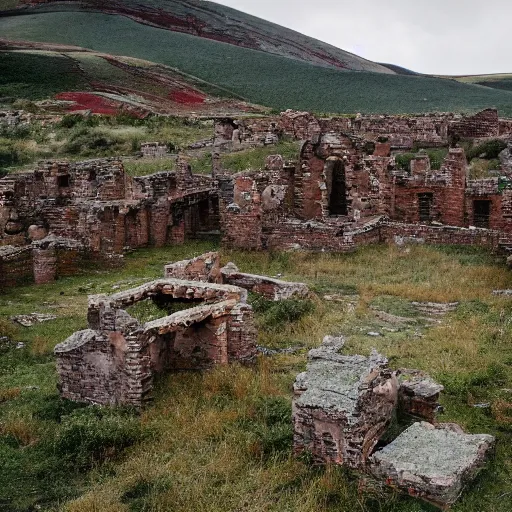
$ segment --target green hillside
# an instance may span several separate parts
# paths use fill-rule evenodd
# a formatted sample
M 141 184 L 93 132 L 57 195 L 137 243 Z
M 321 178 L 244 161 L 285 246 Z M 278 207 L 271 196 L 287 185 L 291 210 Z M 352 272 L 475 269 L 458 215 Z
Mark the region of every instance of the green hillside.
M 116 0 L 105 2 L 98 0 L 68 0 L 64 2 L 56 0 L 33 1 L 30 5 L 20 5 L 21 1 L 0 0 L 0 11 L 22 7 L 22 12 L 47 12 L 67 10 L 85 10 L 121 15 L 145 24 L 177 32 L 183 32 L 207 39 L 221 41 L 237 46 L 248 48 L 324 66 L 350 70 L 365 71 L 393 74 L 393 70 L 311 37 L 232 8 L 213 2 L 201 0 L 146 0 L 142 3 L 138 0 Z
M 21 98 L 33 100 L 44 99 L 63 91 L 86 90 L 90 88 L 79 71 L 77 63 L 61 55 L 46 55 L 12 52 L 0 52 L 0 99 L 4 97 L 11 98 Z
M 493 74 L 489 75 L 471 75 L 465 76 L 455 77 L 458 82 L 469 84 L 474 84 L 481 85 L 495 89 L 510 91 L 512 91 L 512 74 Z
M 136 57 L 168 65 L 206 81 L 234 92 L 252 102 L 280 109 L 290 108 L 327 112 L 405 113 L 435 111 L 473 111 L 488 107 L 497 107 L 503 115 L 512 116 L 512 93 L 438 78 L 390 75 L 377 73 L 340 71 L 333 68 L 320 67 L 290 59 L 140 24 L 127 18 L 96 13 L 72 12 L 58 12 L 0 18 L 0 32 L 4 38 L 72 44 L 107 53 Z

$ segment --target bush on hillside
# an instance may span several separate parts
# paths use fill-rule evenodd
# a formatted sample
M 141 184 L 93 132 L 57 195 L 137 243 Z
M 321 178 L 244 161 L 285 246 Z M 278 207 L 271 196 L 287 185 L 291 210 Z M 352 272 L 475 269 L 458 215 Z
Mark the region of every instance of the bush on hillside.
M 470 149 L 467 154 L 467 158 L 468 162 L 476 158 L 481 158 L 487 160 L 492 160 L 497 159 L 500 153 L 505 149 L 506 149 L 507 145 L 503 140 L 497 139 L 489 140 Z

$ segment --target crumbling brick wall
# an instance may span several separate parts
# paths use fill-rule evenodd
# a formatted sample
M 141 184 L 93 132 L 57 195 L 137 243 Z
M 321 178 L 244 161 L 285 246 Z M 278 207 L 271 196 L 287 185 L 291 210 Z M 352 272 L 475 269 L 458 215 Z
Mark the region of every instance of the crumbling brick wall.
M 180 161 L 177 172 L 165 172 L 133 179 L 125 173 L 121 162 L 113 158 L 74 163 L 64 162 L 42 162 L 34 172 L 25 172 L 0 179 L 0 245 L 27 246 L 36 241 L 33 234 L 37 233 L 39 238 L 49 236 L 71 240 L 67 248 L 62 241 L 58 251 L 34 247 L 37 282 L 48 282 L 52 277 L 72 273 L 74 256 L 78 267 L 82 252 L 111 263 L 119 262 L 125 248 L 136 248 L 150 245 L 160 247 L 167 244 L 182 243 L 185 239 L 207 236 L 218 231 L 220 221 L 217 192 L 212 179 L 206 176 L 192 176 L 187 161 Z
M 59 378 L 59 388 L 62 396 L 69 399 L 107 405 L 122 404 L 141 406 L 150 396 L 154 375 L 163 371 L 207 369 L 217 364 L 227 364 L 234 361 L 250 363 L 256 355 L 256 330 L 254 325 L 252 308 L 246 303 L 247 291 L 237 287 L 194 281 L 186 281 L 174 279 L 161 279 L 108 297 L 103 295 L 89 297 L 88 319 L 89 329 L 76 333 L 55 348 Z M 131 316 L 125 309 L 141 301 L 150 299 L 163 306 L 174 301 L 187 301 L 195 306 L 143 324 Z

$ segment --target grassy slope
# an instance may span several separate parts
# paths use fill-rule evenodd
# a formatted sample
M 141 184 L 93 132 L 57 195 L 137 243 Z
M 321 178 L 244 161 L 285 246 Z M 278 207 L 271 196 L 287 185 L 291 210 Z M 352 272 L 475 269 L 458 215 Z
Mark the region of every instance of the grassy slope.
M 104 436 L 100 427 L 107 419 L 96 420 L 90 425 L 107 461 L 90 471 L 74 468 L 69 456 L 75 453 L 85 456 L 95 446 L 85 446 L 80 438 L 60 448 L 60 460 L 55 453 L 55 439 L 75 439 L 67 426 L 71 406 L 59 402 L 55 388 L 55 369 L 51 352 L 54 345 L 85 324 L 87 293 L 111 293 L 114 283 L 125 289 L 161 275 L 162 264 L 211 249 L 212 245 L 195 243 L 183 246 L 140 251 L 128 257 L 126 269 L 111 271 L 88 271 L 82 276 L 63 279 L 51 285 L 16 288 L 0 297 L 0 313 L 6 320 L 10 315 L 35 311 L 57 313 L 59 320 L 15 331 L 3 324 L 15 342 L 2 351 L 0 381 L 0 510 L 28 512 L 38 502 L 44 510 L 123 512 L 131 510 L 189 512 L 219 511 L 353 512 L 355 507 L 362 512 L 430 512 L 435 509 L 418 501 L 392 495 L 367 497 L 357 494 L 357 482 L 340 469 L 311 468 L 306 459 L 294 460 L 291 455 L 290 418 L 291 385 L 296 374 L 304 368 L 306 352 L 264 359 L 252 370 L 235 366 L 202 373 L 168 375 L 158 380 L 155 399 L 138 420 L 144 436 L 123 454 L 109 445 L 134 417 L 115 416 L 116 422 L 106 424 L 114 438 Z M 326 334 L 346 334 L 348 353 L 368 353 L 373 346 L 388 356 L 395 367 L 418 367 L 430 372 L 447 387 L 442 399 L 447 411 L 442 420 L 460 422 L 468 431 L 493 433 L 499 440 L 496 459 L 453 508 L 454 512 L 510 512 L 512 473 L 512 411 L 503 409 L 504 402 L 512 399 L 502 388 L 512 388 L 511 299 L 491 296 L 491 289 L 512 287 L 512 275 L 490 255 L 478 249 L 412 247 L 408 254 L 393 247 L 369 247 L 350 255 L 222 253 L 223 261 L 233 260 L 244 271 L 273 275 L 283 273 L 288 280 L 305 280 L 319 295 L 359 293 L 345 297 L 346 303 L 316 300 L 316 310 L 295 322 L 271 322 L 265 313 L 257 312 L 261 344 L 276 347 L 301 346 L 305 349 L 316 346 Z M 418 324 L 387 332 L 368 306 L 372 305 L 401 316 L 414 316 L 409 300 L 462 301 L 459 309 L 440 324 L 427 329 L 418 318 Z M 473 408 L 472 403 L 491 402 L 492 410 Z M 377 339 L 365 334 L 377 330 L 385 334 Z M 15 349 L 18 340 L 27 343 L 24 349 Z M 500 417 L 500 409 L 509 419 Z M 75 501 L 63 502 L 79 495 Z
M 211 137 L 213 129 L 211 123 L 199 121 L 189 121 L 183 118 L 163 117 L 153 117 L 143 120 L 139 120 L 123 116 L 97 116 L 92 119 L 70 116 L 57 125 L 49 124 L 33 123 L 29 126 L 11 130 L 0 127 L 0 172 L 13 172 L 20 168 L 33 169 L 38 160 L 64 158 L 74 160 L 96 157 L 131 155 L 140 151 L 140 143 L 150 141 L 159 141 L 177 149 L 184 149 L 191 143 Z M 139 175 L 168 169 L 167 161 L 140 160 L 129 163 L 133 166 L 127 169 Z
M 381 65 L 300 33 L 232 8 L 208 1 L 180 0 L 126 0 L 104 4 L 95 0 L 79 1 L 65 3 L 61 2 L 56 6 L 51 2 L 32 7 L 31 12 L 51 12 L 55 10 L 77 10 L 78 3 L 82 9 L 87 7 L 96 11 L 106 8 L 118 12 L 122 11 L 124 15 L 135 16 L 138 20 L 167 29 L 179 28 L 186 20 L 194 19 L 202 26 L 200 37 L 224 40 L 228 38 L 232 44 L 258 49 L 268 53 L 289 57 L 324 66 L 336 65 L 351 70 L 363 70 L 384 73 L 392 73 L 393 71 Z M 19 2 L 8 1 L 5 10 Z M 192 23 L 191 30 L 198 26 Z
M 254 103 L 264 104 L 277 109 L 291 108 L 313 110 L 319 112 L 354 112 L 398 113 L 435 111 L 472 111 L 491 106 L 499 108 L 503 115 L 512 115 L 512 93 L 477 86 L 462 84 L 456 81 L 422 77 L 385 75 L 377 73 L 345 72 L 315 66 L 289 59 L 145 26 L 124 18 L 100 14 L 63 12 L 0 18 L 0 33 L 6 38 L 74 44 L 108 53 L 133 56 L 169 65 L 234 92 Z
M 40 55 L 0 52 L 0 96 L 30 99 L 44 99 L 63 91 L 87 90 L 91 88 L 81 75 L 75 62 L 63 56 L 55 55 Z
M 456 77 L 459 82 L 465 83 L 482 85 L 488 87 L 501 90 L 512 91 L 512 74 L 493 74 L 489 75 L 472 75 Z

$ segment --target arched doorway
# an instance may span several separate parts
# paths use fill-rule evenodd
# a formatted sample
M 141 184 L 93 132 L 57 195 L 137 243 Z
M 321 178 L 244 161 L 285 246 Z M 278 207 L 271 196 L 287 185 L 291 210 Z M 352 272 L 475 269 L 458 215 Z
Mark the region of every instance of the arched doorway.
M 325 170 L 328 193 L 328 207 L 329 215 L 338 216 L 348 215 L 346 187 L 345 167 L 343 161 L 338 158 L 334 159 L 329 159 L 326 164 L 326 172 Z

